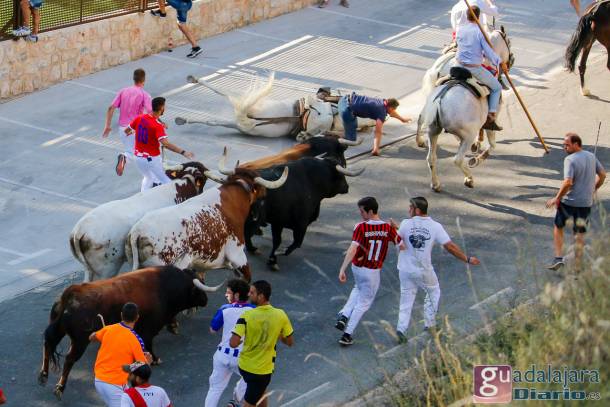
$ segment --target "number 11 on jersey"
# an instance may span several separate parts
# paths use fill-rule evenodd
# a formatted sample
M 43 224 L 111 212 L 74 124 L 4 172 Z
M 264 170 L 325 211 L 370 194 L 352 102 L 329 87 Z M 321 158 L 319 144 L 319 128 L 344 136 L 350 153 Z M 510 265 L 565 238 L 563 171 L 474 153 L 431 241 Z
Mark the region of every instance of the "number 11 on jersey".
M 371 260 L 378 261 L 380 252 L 383 242 L 382 240 L 369 240 L 369 245 L 368 260 L 371 261 Z M 375 246 L 377 246 L 376 250 L 375 251 Z M 373 256 L 374 253 L 374 258 Z

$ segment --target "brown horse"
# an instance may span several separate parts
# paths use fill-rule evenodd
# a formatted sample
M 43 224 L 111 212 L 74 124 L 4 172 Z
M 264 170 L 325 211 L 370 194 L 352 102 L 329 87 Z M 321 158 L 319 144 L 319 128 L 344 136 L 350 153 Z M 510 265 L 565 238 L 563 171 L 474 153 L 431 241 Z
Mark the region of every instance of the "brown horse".
M 570 72 L 574 72 L 576 59 L 582 50 L 582 55 L 580 61 L 579 68 L 581 91 L 584 96 L 590 95 L 590 91 L 585 87 L 585 79 L 586 63 L 591 47 L 596 40 L 606 47 L 609 54 L 607 64 L 608 69 L 610 69 L 610 0 L 603 0 L 592 4 L 587 8 L 580 19 L 576 30 L 566 51 L 565 57 L 566 67 Z

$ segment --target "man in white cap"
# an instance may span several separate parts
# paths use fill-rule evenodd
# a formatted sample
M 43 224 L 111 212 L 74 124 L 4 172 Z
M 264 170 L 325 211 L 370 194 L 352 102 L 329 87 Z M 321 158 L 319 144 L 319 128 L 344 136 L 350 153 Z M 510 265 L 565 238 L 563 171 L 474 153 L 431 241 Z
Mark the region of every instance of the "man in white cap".
M 137 361 L 131 364 L 123 366 L 123 370 L 129 374 L 128 378 L 129 388 L 125 390 L 121 397 L 121 407 L 172 407 L 172 404 L 164 389 L 158 386 L 151 385 L 149 381 L 152 371 L 151 367 L 146 363 L 141 361 Z

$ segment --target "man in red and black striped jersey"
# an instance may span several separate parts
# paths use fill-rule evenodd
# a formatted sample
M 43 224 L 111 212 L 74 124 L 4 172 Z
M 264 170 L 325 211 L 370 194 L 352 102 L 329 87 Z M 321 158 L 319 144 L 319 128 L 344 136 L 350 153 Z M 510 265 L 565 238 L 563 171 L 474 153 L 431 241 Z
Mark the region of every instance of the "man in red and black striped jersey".
M 363 220 L 355 226 L 351 243 L 339 272 L 339 281 L 344 284 L 347 280 L 345 269 L 351 263 L 354 276 L 355 284 L 345 305 L 339 313 L 336 328 L 344 332 L 339 341 L 340 344 L 345 346 L 353 344 L 352 334 L 364 314 L 371 306 L 380 284 L 380 272 L 384 262 L 390 242 L 398 244 L 401 250 L 405 250 L 405 245 L 398 236 L 394 227 L 389 223 L 382 221 L 378 214 L 378 203 L 374 197 L 365 197 L 358 201 L 359 212 Z

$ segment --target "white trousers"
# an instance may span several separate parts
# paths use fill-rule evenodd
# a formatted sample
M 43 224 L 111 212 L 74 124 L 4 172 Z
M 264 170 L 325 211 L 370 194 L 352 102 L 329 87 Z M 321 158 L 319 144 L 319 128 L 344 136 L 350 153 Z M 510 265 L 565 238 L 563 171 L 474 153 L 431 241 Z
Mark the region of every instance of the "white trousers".
M 125 155 L 127 159 L 133 162 L 135 158 L 134 154 L 135 142 L 135 133 L 128 135 L 125 134 L 125 129 L 128 127 L 123 127 L 119 126 L 119 133 L 118 135 L 124 146 L 124 150 L 123 154 Z
M 143 177 L 141 188 L 142 191 L 152 188 L 154 182 L 155 183 L 166 184 L 171 182 L 171 180 L 164 172 L 161 155 L 154 157 L 135 157 L 136 163 L 139 170 Z
M 122 386 L 111 384 L 95 379 L 95 386 L 96 390 L 103 400 L 107 407 L 121 407 L 121 398 L 124 391 Z
M 233 399 L 241 405 L 246 391 L 246 384 L 240 375 L 238 367 L 238 357 L 235 357 L 231 354 L 226 354 L 220 350 L 214 353 L 213 362 L 213 371 L 209 378 L 209 389 L 205 401 L 205 407 L 216 407 L 223 392 L 227 386 L 233 373 L 237 374 L 240 378 L 236 384 L 233 394 Z
M 431 327 L 436 325 L 435 319 L 438 308 L 440 297 L 440 288 L 436 274 L 432 268 L 424 269 L 414 267 L 403 270 L 399 270 L 400 288 L 400 301 L 399 314 L 397 326 L 397 331 L 405 333 L 409 324 L 413 305 L 417 292 L 418 288 L 422 288 L 426 294 L 424 302 L 424 323 L 426 327 Z
M 350 319 L 344 332 L 351 335 L 354 331 L 363 315 L 372 305 L 380 284 L 380 269 L 375 270 L 356 266 L 352 264 L 352 268 L 355 284 L 345 305 L 340 313 Z

